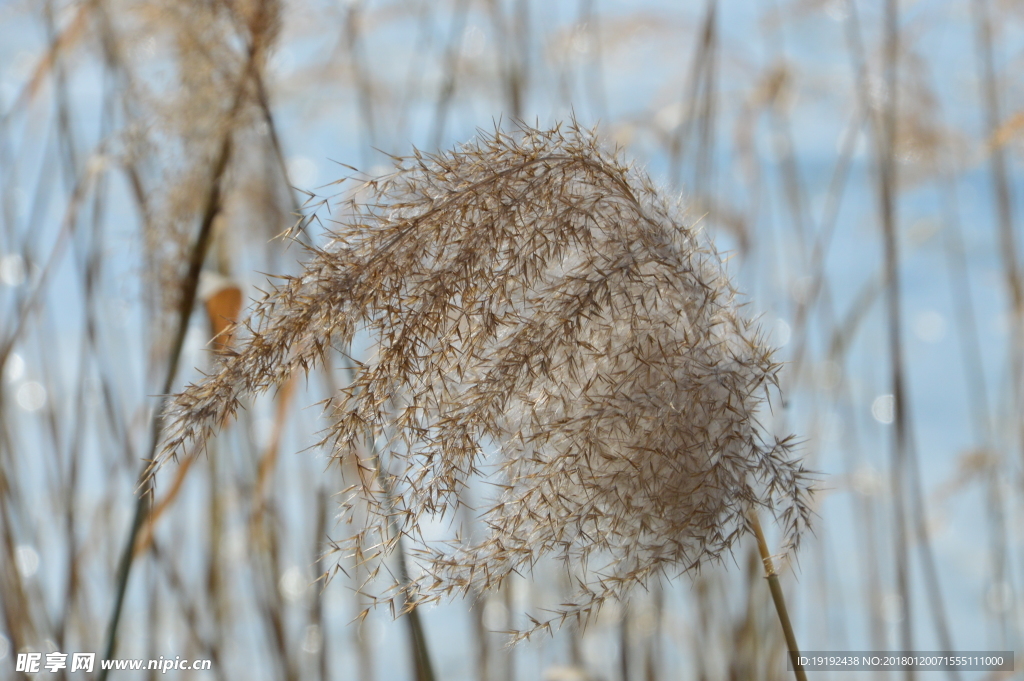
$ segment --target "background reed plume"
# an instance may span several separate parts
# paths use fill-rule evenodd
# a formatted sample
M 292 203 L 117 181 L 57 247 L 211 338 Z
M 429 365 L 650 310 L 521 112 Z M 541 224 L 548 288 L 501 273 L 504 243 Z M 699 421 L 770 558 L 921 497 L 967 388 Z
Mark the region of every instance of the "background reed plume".
M 765 438 L 755 421 L 779 367 L 756 327 L 742 317 L 720 258 L 697 228 L 687 224 L 680 208 L 666 201 L 646 176 L 600 148 L 596 137 L 574 125 L 543 131 L 521 126 L 509 135 L 500 129 L 452 152 L 402 159 L 393 174 L 367 183 L 372 198 L 349 201 L 323 249 L 317 249 L 303 272 L 266 294 L 253 311 L 248 337 L 210 376 L 175 397 L 169 411 L 167 454 L 209 438 L 246 396 L 264 391 L 323 361 L 327 348 L 350 346 L 363 329 L 375 344 L 373 355 L 327 408 L 333 422 L 324 435 L 340 462 L 357 461 L 363 474 L 344 503 L 349 510 L 369 508 L 369 521 L 344 546 L 363 560 L 376 561 L 395 547 L 399 534 L 416 544 L 416 576 L 393 590 L 414 602 L 434 601 L 449 592 L 496 588 L 512 573 L 528 571 L 546 553 L 561 559 L 579 587 L 574 599 L 557 610 L 558 618 L 587 615 L 604 601 L 667 570 L 697 570 L 705 561 L 719 559 L 746 527 L 745 514 L 762 507 L 776 512 L 794 546 L 809 516 L 807 474 L 791 456 L 790 439 Z M 488 531 L 480 541 L 427 542 L 420 522 L 453 513 L 460 504 L 460 489 L 489 462 L 498 493 L 482 514 Z

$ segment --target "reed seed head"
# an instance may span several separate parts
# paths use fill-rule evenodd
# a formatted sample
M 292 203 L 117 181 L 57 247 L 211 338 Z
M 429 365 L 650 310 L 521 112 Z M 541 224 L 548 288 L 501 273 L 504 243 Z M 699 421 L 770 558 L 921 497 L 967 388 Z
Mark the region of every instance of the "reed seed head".
M 809 475 L 791 453 L 792 440 L 769 437 L 755 421 L 780 368 L 756 326 L 740 313 L 736 294 L 709 239 L 641 173 L 574 124 L 543 131 L 521 125 L 511 134 L 498 130 L 454 151 L 401 159 L 392 175 L 365 183 L 373 198 L 349 202 L 326 247 L 315 250 L 301 275 L 288 279 L 256 304 L 241 344 L 209 377 L 178 395 L 170 408 L 166 455 L 209 437 L 246 395 L 264 392 L 300 369 L 310 370 L 331 347 L 349 347 L 357 332 L 369 332 L 375 349 L 347 387 L 328 401 L 331 423 L 325 439 L 341 462 L 357 462 L 361 474 L 345 498 L 345 512 L 367 514 L 356 535 L 338 545 L 368 564 L 377 566 L 403 535 L 418 569 L 383 598 L 421 604 L 452 593 L 494 589 L 512 574 L 528 571 L 545 555 L 562 560 L 578 590 L 548 620 L 533 619 L 522 635 L 569 618 L 585 618 L 604 602 L 655 576 L 698 570 L 704 563 L 721 559 L 748 526 L 748 511 L 771 509 L 794 547 L 809 517 Z M 453 513 L 469 480 L 485 471 L 499 492 L 480 510 L 485 532 L 444 541 L 427 541 L 421 523 Z

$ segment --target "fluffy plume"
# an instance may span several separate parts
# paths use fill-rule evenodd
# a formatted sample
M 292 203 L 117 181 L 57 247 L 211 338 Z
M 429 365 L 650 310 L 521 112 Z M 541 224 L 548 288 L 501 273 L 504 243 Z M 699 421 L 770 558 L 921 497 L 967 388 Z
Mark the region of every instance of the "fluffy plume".
M 594 136 L 572 125 L 569 129 L 497 131 L 453 152 L 402 159 L 393 174 L 366 184 L 374 198 L 349 204 L 328 245 L 314 253 L 302 275 L 289 279 L 257 303 L 240 349 L 204 380 L 175 398 L 168 417 L 167 455 L 208 437 L 236 408 L 240 397 L 263 392 L 301 369 L 309 371 L 331 347 L 349 347 L 357 333 L 368 332 L 375 351 L 328 406 L 332 419 L 325 438 L 341 461 L 358 462 L 364 474 L 351 489 L 346 508 L 367 513 L 365 523 L 347 545 L 361 560 L 378 562 L 405 536 L 419 569 L 392 593 L 421 604 L 454 592 L 494 588 L 512 573 L 528 571 L 544 555 L 563 560 L 578 587 L 577 597 L 531 629 L 570 617 L 585 617 L 603 602 L 656 575 L 686 572 L 723 557 L 747 527 L 747 512 L 770 508 L 794 547 L 809 516 L 807 472 L 792 458 L 790 439 L 769 438 L 755 421 L 780 368 L 755 326 L 741 315 L 720 258 L 700 231 L 686 223 L 681 209 L 665 201 L 647 177 L 600 147 Z M 464 484 L 486 468 L 498 491 L 479 515 L 487 529 L 476 541 L 427 542 L 419 524 L 455 510 Z

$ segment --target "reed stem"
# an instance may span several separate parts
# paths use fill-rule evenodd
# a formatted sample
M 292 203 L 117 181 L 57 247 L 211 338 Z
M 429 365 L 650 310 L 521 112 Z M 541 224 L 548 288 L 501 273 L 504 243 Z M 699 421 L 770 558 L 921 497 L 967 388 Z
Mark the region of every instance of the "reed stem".
M 799 661 L 799 650 L 789 617 L 782 589 L 757 514 L 752 512 L 748 515 L 755 535 L 773 600 L 786 640 L 788 652 L 792 662 L 794 673 L 798 681 L 807 681 L 806 673 Z

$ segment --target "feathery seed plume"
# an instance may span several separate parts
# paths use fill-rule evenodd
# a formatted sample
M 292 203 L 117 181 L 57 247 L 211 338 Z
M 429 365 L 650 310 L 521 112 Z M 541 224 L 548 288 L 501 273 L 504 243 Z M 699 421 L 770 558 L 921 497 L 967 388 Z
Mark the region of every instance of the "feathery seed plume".
M 521 635 L 566 619 L 589 617 L 601 604 L 658 575 L 684 573 L 723 556 L 748 527 L 747 512 L 761 508 L 773 512 L 794 548 L 808 520 L 809 475 L 791 453 L 792 439 L 769 438 L 755 421 L 780 368 L 756 326 L 740 314 L 734 290 L 710 241 L 639 172 L 574 124 L 542 132 L 521 124 L 512 135 L 498 129 L 453 152 L 402 158 L 393 174 L 365 183 L 374 198 L 364 203 L 351 200 L 328 245 L 315 251 L 301 275 L 288 279 L 257 303 L 239 346 L 211 375 L 176 397 L 167 416 L 169 438 L 161 461 L 191 442 L 203 443 L 236 410 L 240 398 L 266 391 L 297 371 L 313 368 L 332 347 L 349 347 L 357 333 L 368 332 L 376 352 L 355 370 L 354 381 L 328 402 L 331 424 L 325 438 L 339 460 L 359 462 L 362 474 L 350 489 L 346 510 L 362 509 L 368 520 L 344 546 L 360 560 L 377 566 L 403 536 L 419 569 L 384 598 L 419 604 L 453 593 L 498 587 L 509 575 L 530 570 L 544 555 L 563 560 L 578 588 L 577 596 Z M 419 523 L 454 511 L 464 485 L 490 466 L 499 491 L 480 515 L 486 530 L 476 540 L 427 541 Z

